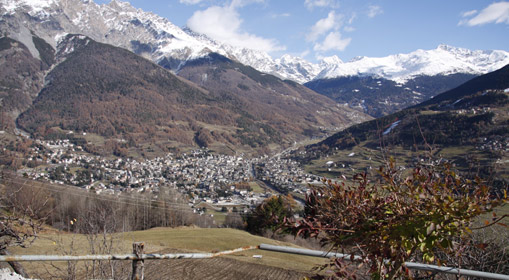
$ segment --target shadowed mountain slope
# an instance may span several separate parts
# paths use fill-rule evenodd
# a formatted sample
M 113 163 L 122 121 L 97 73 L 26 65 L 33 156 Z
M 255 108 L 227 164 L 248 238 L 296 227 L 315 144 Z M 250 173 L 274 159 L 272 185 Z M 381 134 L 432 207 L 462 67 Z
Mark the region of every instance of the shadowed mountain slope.
M 349 107 L 359 109 L 368 114 L 374 117 L 381 117 L 420 103 L 427 100 L 440 93 L 454 88 L 477 76 L 472 74 L 457 73 L 452 75 L 419 76 L 407 81 L 402 84 L 381 77 L 365 76 L 353 76 L 314 80 L 305 84 L 305 86 L 336 101 L 341 104 L 347 104 Z
M 312 137 L 321 135 L 321 131 L 332 131 L 345 128 L 352 124 L 370 118 L 356 110 L 336 104 L 331 100 L 301 85 L 291 81 L 284 81 L 271 75 L 266 74 L 217 54 L 212 54 L 204 58 L 189 63 L 179 72 L 180 76 L 192 81 L 206 89 L 215 97 L 221 100 L 238 105 L 246 114 L 257 120 L 262 120 L 273 127 L 282 134 L 299 141 L 304 136 Z M 244 121 L 240 119 L 238 123 L 241 127 L 245 124 L 239 124 Z

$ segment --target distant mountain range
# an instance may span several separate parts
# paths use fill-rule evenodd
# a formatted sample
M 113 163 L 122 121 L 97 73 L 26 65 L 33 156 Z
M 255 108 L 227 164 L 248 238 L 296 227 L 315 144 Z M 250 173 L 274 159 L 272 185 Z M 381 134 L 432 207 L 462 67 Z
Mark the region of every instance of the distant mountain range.
M 455 73 L 457 74 L 428 76 L 418 76 L 411 79 L 402 84 L 396 82 L 385 78 L 372 76 L 353 76 L 325 79 L 314 80 L 303 85 L 334 100 L 351 108 L 358 109 L 374 117 L 380 117 L 420 103 L 429 99 L 438 94 L 456 87 L 475 77 L 475 74 Z
M 30 41 L 30 30 L 49 43 L 55 48 L 60 38 L 66 34 L 83 34 L 97 41 L 128 49 L 176 72 L 188 61 L 203 57 L 213 52 L 253 67 L 257 70 L 284 78 L 302 82 L 312 79 L 319 71 L 315 66 L 301 59 L 285 57 L 275 61 L 266 53 L 243 48 L 238 48 L 215 41 L 201 34 L 197 34 L 186 28 L 182 29 L 176 26 L 169 21 L 152 13 L 142 11 L 133 7 L 128 3 L 115 0 L 106 5 L 98 5 L 92 1 L 78 0 L 42 0 L 38 1 L 22 0 L 0 0 L 0 27 L 4 34 L 23 43 L 36 55 L 35 49 Z
M 127 49 L 179 74 L 189 62 L 207 57 L 212 53 L 217 53 L 231 60 L 254 68 L 259 71 L 302 84 L 315 91 L 353 109 L 360 110 L 374 117 L 379 117 L 425 101 L 441 92 L 451 89 L 476 76 L 497 70 L 509 63 L 509 52 L 500 50 L 490 51 L 474 51 L 445 45 L 441 45 L 432 50 L 419 50 L 406 54 L 399 54 L 379 58 L 359 57 L 345 63 L 336 56 L 323 58 L 319 63 L 312 63 L 301 58 L 287 55 L 274 59 L 266 53 L 233 46 L 213 40 L 202 34 L 195 33 L 187 27 L 181 28 L 172 24 L 169 20 L 133 7 L 127 2 L 113 0 L 108 4 L 99 5 L 89 0 L 0 0 L 0 29 L 4 35 L 22 43 L 35 58 L 39 58 L 39 54 L 32 40 L 32 35 L 39 37 L 56 49 L 59 40 L 67 34 L 83 34 L 98 42 L 109 44 Z
M 311 81 L 304 84 L 308 87 L 335 100 L 352 108 L 357 108 L 374 117 L 380 117 L 420 103 L 429 99 L 438 94 L 459 86 L 477 75 L 484 74 L 500 69 L 509 63 L 509 53 L 504 51 L 473 51 L 444 45 L 440 45 L 437 49 L 426 51 L 420 50 L 407 54 L 392 55 L 387 57 L 377 58 L 361 57 L 346 63 L 342 63 L 336 59 L 325 68 Z
M 419 50 L 406 54 L 398 54 L 380 58 L 358 57 L 347 63 L 338 63 L 330 64 L 317 75 L 314 79 L 328 79 L 347 76 L 371 76 L 384 78 L 402 84 L 413 78 L 421 76 L 426 76 L 447 75 L 459 73 L 464 73 L 477 75 L 483 74 L 497 70 L 509 64 L 509 52 L 497 50 L 493 51 L 476 51 L 444 45 L 440 45 L 438 48 L 431 50 Z
M 151 13 L 132 7 L 129 3 L 113 0 L 108 4 L 99 5 L 89 0 L 0 0 L 0 26 L 4 34 L 23 43 L 35 54 L 35 50 L 30 42 L 29 29 L 49 43 L 55 48 L 59 39 L 67 33 L 83 34 L 97 41 L 128 49 L 172 70 L 177 72 L 189 61 L 204 57 L 212 52 L 218 53 L 228 58 L 252 67 L 262 72 L 272 74 L 281 78 L 303 83 L 316 80 L 355 76 L 382 78 L 401 84 L 420 76 L 450 75 L 459 73 L 478 75 L 497 70 L 509 63 L 509 51 L 474 51 L 442 45 L 433 50 L 420 50 L 407 54 L 400 54 L 379 58 L 359 57 L 345 63 L 335 56 L 325 58 L 318 64 L 311 63 L 301 58 L 285 55 L 275 60 L 263 52 L 236 47 L 212 40 L 204 35 L 195 33 L 187 28 L 179 28 L 168 20 Z

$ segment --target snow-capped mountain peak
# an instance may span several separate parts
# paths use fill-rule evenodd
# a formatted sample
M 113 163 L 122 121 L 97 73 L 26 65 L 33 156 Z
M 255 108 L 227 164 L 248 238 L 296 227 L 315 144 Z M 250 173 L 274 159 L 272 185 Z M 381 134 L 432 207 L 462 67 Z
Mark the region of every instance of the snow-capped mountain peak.
M 55 4 L 56 0 L 5 0 L 7 1 L 2 1 L 2 4 L 4 8 L 5 9 L 10 13 L 14 12 L 17 8 L 22 7 L 28 7 L 31 11 L 36 12 L 42 11 L 43 10 L 49 7 L 53 4 Z
M 113 0 L 109 3 L 100 5 L 91 0 L 0 0 L 0 24 L 3 32 L 27 45 L 35 57 L 38 53 L 31 41 L 31 32 L 46 40 L 56 48 L 59 39 L 68 34 L 83 34 L 94 40 L 110 44 L 128 49 L 176 72 L 188 61 L 205 56 L 211 52 L 215 52 L 264 72 L 301 83 L 315 79 L 362 75 L 378 76 L 400 82 L 422 75 L 431 75 L 461 73 L 480 74 L 490 72 L 509 64 L 509 53 L 505 51 L 475 51 L 443 45 L 431 50 L 419 50 L 406 54 L 391 55 L 384 57 L 360 57 L 344 63 L 338 56 L 325 57 L 318 63 L 312 63 L 301 58 L 289 55 L 274 59 L 265 52 L 237 47 L 213 40 L 204 35 L 195 33 L 187 28 L 179 28 L 168 20 L 150 12 L 146 12 L 120 0 Z M 10 17 L 1 17 L 8 13 Z
M 343 62 L 338 56 L 334 55 L 335 56 L 331 56 L 322 58 L 321 62 L 320 64 L 324 66 L 322 67 L 326 67 L 328 65 L 336 65 L 343 64 Z
M 345 63 L 328 64 L 314 79 L 323 79 L 340 77 L 345 76 L 354 76 L 361 75 L 381 77 L 401 83 L 418 76 L 423 76 L 446 75 L 458 73 L 479 74 L 487 73 L 501 68 L 509 63 L 509 52 L 503 51 L 483 51 L 479 50 L 473 51 L 467 49 L 454 47 L 443 44 L 434 49 L 430 50 L 419 50 L 406 54 L 400 54 L 383 57 L 360 57 Z

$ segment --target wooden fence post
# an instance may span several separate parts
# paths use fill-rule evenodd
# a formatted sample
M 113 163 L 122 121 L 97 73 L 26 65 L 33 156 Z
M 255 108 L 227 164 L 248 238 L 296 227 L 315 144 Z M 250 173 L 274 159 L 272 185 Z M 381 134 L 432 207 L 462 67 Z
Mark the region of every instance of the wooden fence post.
M 141 259 L 136 259 L 138 260 L 133 260 L 132 265 L 132 275 L 131 279 L 134 280 L 144 280 L 144 260 Z M 135 242 L 134 244 L 133 242 L 133 254 L 134 254 L 139 258 L 140 258 L 143 253 L 144 247 L 144 243 L 139 242 Z

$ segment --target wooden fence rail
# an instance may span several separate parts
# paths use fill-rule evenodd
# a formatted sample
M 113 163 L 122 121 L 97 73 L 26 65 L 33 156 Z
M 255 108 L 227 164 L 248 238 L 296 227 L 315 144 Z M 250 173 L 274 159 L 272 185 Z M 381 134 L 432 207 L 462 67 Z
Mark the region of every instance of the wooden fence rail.
M 105 260 L 143 260 L 166 259 L 196 259 L 211 258 L 235 253 L 259 248 L 258 246 L 250 246 L 231 250 L 214 253 L 188 253 L 166 254 L 139 254 L 141 255 L 131 254 L 105 255 L 95 255 L 73 256 L 51 255 L 18 255 L 0 256 L 0 262 L 18 261 L 21 262 L 44 261 L 81 261 L 96 260 L 100 261 Z
M 4 255 L 0 256 L 0 262 L 21 262 L 44 261 L 88 261 L 92 260 L 96 261 L 117 260 L 133 260 L 132 267 L 131 279 L 142 280 L 144 279 L 144 266 L 143 264 L 144 260 L 165 259 L 197 259 L 212 258 L 221 256 L 259 248 L 259 246 L 248 246 L 231 250 L 213 253 L 189 253 L 167 254 L 143 254 L 144 243 L 133 243 L 133 254 L 107 255 L 95 255 L 73 256 L 51 255 Z
M 485 272 L 449 267 L 440 266 L 424 264 L 409 262 L 405 262 L 405 266 L 409 269 L 428 271 L 439 273 L 453 274 L 458 275 L 486 279 L 509 280 L 509 275 L 505 275 Z M 353 256 L 346 254 L 337 253 L 320 251 L 297 248 L 270 245 L 266 244 L 262 244 L 258 247 L 262 250 L 276 251 L 277 252 L 305 255 L 317 257 L 332 258 L 330 257 L 338 258 L 342 258 L 346 260 L 361 261 L 363 259 L 359 256 Z

